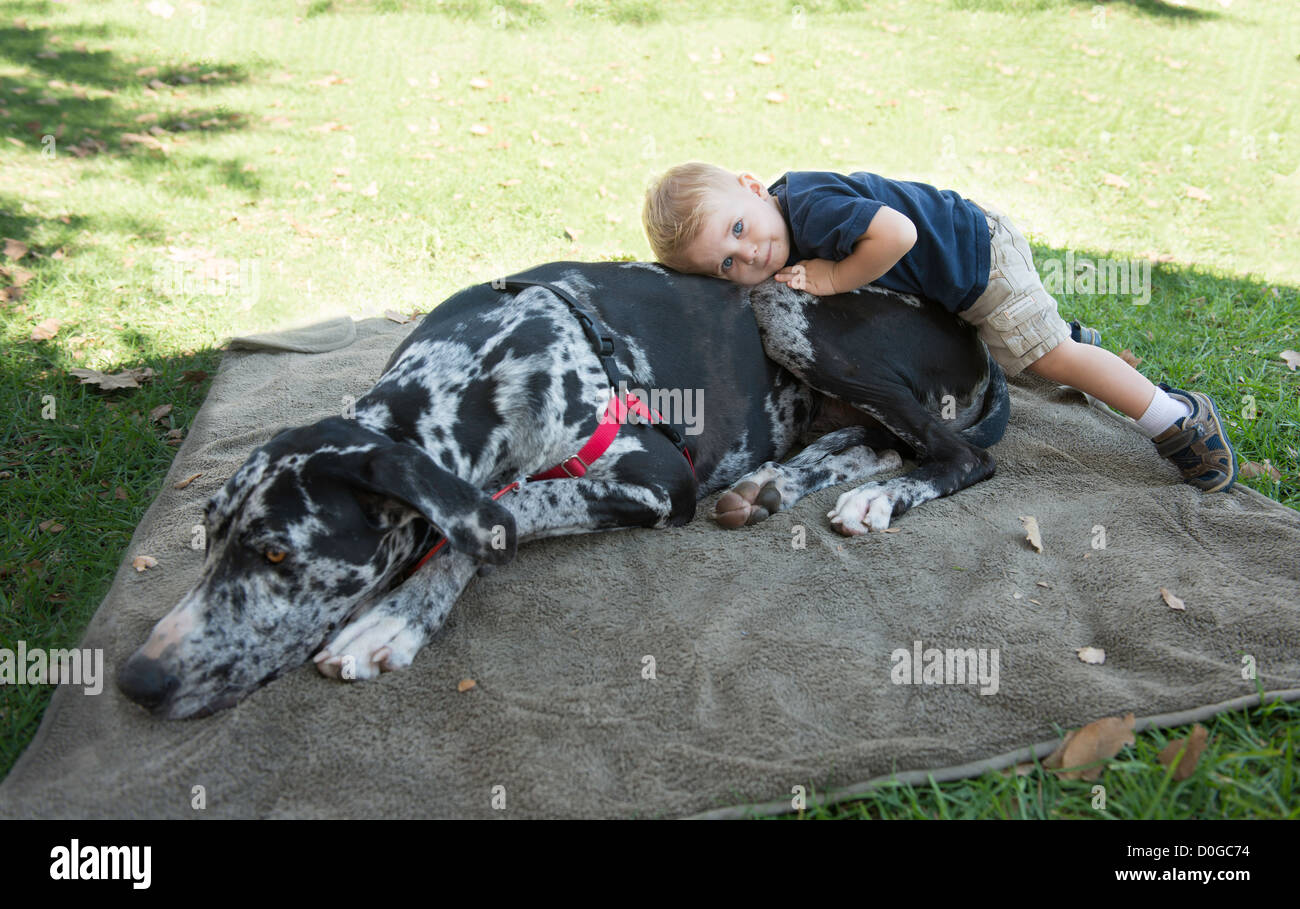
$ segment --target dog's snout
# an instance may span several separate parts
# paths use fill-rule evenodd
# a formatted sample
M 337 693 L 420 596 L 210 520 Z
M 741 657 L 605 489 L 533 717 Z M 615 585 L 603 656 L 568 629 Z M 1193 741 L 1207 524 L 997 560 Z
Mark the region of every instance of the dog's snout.
M 178 677 L 166 671 L 160 661 L 137 655 L 127 661 L 118 674 L 117 683 L 119 688 L 128 698 L 146 708 L 152 710 L 162 704 L 167 697 L 179 684 Z

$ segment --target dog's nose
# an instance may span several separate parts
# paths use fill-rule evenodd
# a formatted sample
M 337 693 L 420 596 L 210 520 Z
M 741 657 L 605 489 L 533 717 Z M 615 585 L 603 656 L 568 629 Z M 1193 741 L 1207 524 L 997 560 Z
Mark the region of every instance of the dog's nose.
M 167 672 L 157 660 L 137 655 L 130 658 L 118 673 L 117 682 L 119 688 L 128 698 L 146 708 L 152 710 L 161 704 L 165 699 L 179 684 L 179 678 Z

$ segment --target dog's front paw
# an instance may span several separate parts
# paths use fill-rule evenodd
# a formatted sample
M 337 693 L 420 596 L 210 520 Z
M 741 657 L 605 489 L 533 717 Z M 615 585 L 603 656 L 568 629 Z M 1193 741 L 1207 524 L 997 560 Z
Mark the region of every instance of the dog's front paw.
M 722 495 L 716 504 L 712 516 L 721 526 L 729 529 L 756 524 L 782 509 L 782 495 L 775 483 L 770 480 L 762 485 L 746 480 L 737 484 Z
M 780 467 L 773 462 L 769 462 L 735 484 L 722 495 L 714 506 L 712 518 L 724 528 L 732 529 L 758 523 L 783 509 L 785 505 L 780 481 L 782 476 Z
M 858 535 L 873 531 L 883 531 L 889 527 L 894 505 L 892 498 L 880 484 L 869 483 L 841 495 L 833 509 L 827 515 L 836 531 L 845 535 Z
M 313 659 L 319 671 L 329 677 L 344 680 L 376 679 L 382 672 L 404 669 L 409 666 L 423 644 L 425 637 L 423 630 L 412 626 L 406 618 L 386 614 L 377 609 L 359 617 L 341 630 Z

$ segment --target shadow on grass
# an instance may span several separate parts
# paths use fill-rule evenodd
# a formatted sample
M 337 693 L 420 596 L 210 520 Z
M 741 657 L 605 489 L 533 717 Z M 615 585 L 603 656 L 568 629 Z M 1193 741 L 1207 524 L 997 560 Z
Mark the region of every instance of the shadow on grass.
M 1174 5 L 1164 0 L 1107 0 L 1115 7 L 1123 6 L 1154 19 L 1175 22 L 1201 22 L 1221 19 L 1221 14 L 1215 11 Z M 1076 4 L 1088 6 L 1090 9 L 1099 5 L 1096 0 L 1073 0 Z
M 0 62 L 22 71 L 0 77 L 0 138 L 24 148 L 37 150 L 53 164 L 73 158 L 104 156 L 127 159 L 140 168 L 153 170 L 167 165 L 170 150 L 199 135 L 246 128 L 247 115 L 222 105 L 197 105 L 192 95 L 205 96 L 225 86 L 246 81 L 250 75 L 242 64 L 188 63 L 129 64 L 109 49 L 92 49 L 86 40 L 122 38 L 122 26 L 87 25 L 29 26 L 18 19 L 0 28 Z M 137 88 L 148 105 L 140 110 L 131 105 Z
M 455 21 L 475 21 L 506 29 L 514 29 L 539 26 L 548 22 L 548 10 L 541 4 L 527 0 L 311 0 L 304 15 L 308 18 L 330 14 L 370 14 L 403 13 L 439 15 Z M 646 25 L 664 21 L 664 7 L 670 5 L 647 0 L 567 0 L 564 11 L 574 17 L 608 22 L 619 25 Z M 844 11 L 861 11 L 864 4 L 850 0 L 835 0 L 835 5 Z M 771 4 L 768 13 L 786 16 L 790 5 Z M 817 0 L 808 0 L 818 10 L 824 5 Z
M 1172 24 L 1214 21 L 1222 17 L 1219 12 L 1174 5 L 1164 0 L 948 0 L 954 8 L 962 10 L 1027 14 L 1072 8 L 1092 14 L 1096 11 L 1123 8 L 1154 21 Z
M 123 166 L 115 175 L 143 184 L 156 182 L 161 173 L 163 189 L 192 198 L 204 198 L 208 188 L 217 183 L 251 195 L 261 192 L 261 182 L 243 157 L 221 158 L 188 150 L 200 143 L 199 136 L 248 129 L 248 116 L 221 103 L 208 103 L 223 87 L 248 81 L 251 72 L 240 63 L 130 62 L 108 48 L 91 46 L 131 33 L 125 25 L 31 25 L 21 15 L 54 12 L 51 3 L 8 3 L 6 9 L 13 17 L 0 27 L 0 66 L 12 70 L 0 76 L 0 142 L 27 150 L 32 155 L 17 157 L 16 166 L 39 166 L 40 172 L 60 182 L 80 159 L 109 158 Z M 164 234 L 141 217 L 111 221 L 70 213 L 54 218 L 33 217 L 23 199 L 0 195 L 0 236 L 20 241 L 31 249 L 20 265 L 36 275 L 36 285 L 60 269 L 59 257 L 74 257 L 89 234 L 117 229 L 157 243 Z M 0 306 L 5 295 L 22 299 L 27 290 L 7 290 L 10 281 L 0 275 Z
M 0 351 L 0 491 L 7 505 L 0 513 L 0 648 L 14 649 L 20 640 L 34 648 L 67 648 L 76 646 L 111 584 L 136 527 L 155 496 L 180 444 L 176 431 L 184 435 L 202 403 L 221 354 L 217 349 L 169 352 L 141 332 L 127 331 L 124 335 L 136 355 L 112 370 L 150 366 L 156 374 L 139 389 L 100 392 L 67 373 L 79 365 L 62 333 L 49 341 L 11 344 Z M 49 685 L 1 685 L 0 690 L 0 777 L 4 776 L 33 737 L 54 688 Z M 168 403 L 173 410 L 160 419 L 151 419 L 151 410 Z M 105 666 L 104 687 L 112 686 L 117 666 Z

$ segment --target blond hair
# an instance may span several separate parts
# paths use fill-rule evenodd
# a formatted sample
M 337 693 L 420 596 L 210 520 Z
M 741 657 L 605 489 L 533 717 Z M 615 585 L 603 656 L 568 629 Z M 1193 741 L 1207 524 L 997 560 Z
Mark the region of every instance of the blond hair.
M 642 214 L 643 225 L 653 253 L 658 261 L 679 271 L 691 271 L 695 267 L 685 255 L 712 209 L 710 194 L 736 185 L 737 175 L 719 166 L 701 162 L 690 162 L 673 167 L 652 183 L 646 193 Z

